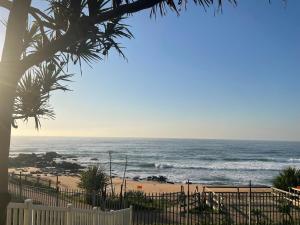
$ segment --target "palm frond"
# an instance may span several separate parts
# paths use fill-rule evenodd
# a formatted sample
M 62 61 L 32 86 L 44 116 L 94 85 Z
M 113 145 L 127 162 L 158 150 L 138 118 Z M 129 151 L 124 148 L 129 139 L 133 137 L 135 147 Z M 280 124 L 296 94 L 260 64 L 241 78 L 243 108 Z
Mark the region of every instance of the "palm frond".
M 55 114 L 52 108 L 49 103 L 50 93 L 57 90 L 68 91 L 69 89 L 67 86 L 62 84 L 62 82 L 69 82 L 73 74 L 67 74 L 63 72 L 63 70 L 51 62 L 49 63 L 45 63 L 36 68 L 32 69 L 23 76 L 18 85 L 16 92 L 16 96 L 14 100 L 13 113 L 13 124 L 16 124 L 16 120 L 22 120 L 26 122 L 31 118 L 34 118 L 36 130 L 40 128 L 41 124 L 40 119 L 55 119 Z

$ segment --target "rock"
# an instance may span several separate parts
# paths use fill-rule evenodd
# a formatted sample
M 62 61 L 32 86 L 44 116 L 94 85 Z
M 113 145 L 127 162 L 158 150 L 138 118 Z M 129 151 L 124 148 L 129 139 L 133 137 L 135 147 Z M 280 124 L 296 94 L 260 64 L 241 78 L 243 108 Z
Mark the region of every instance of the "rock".
M 61 155 L 55 152 L 47 152 L 43 157 L 44 159 L 48 161 L 52 161 L 57 158 L 61 158 Z
M 74 172 L 78 172 L 79 170 L 85 168 L 79 165 L 79 164 L 63 161 L 59 163 L 58 162 L 56 168 L 59 169 L 63 169 L 65 171 L 67 170 L 74 173 Z
M 68 171 L 71 173 L 78 173 L 78 171 L 84 168 L 80 165 L 76 163 L 68 162 L 65 161 L 57 162 L 56 163 L 55 159 L 63 157 L 59 154 L 55 152 L 48 152 L 46 153 L 37 155 L 33 153 L 34 154 L 20 154 L 16 157 L 12 158 L 9 159 L 9 167 L 13 167 L 17 168 L 24 167 L 35 167 L 40 168 L 41 172 L 39 171 L 35 172 L 31 172 L 31 174 L 52 173 L 65 173 L 63 172 Z
M 163 176 L 148 176 L 147 179 L 147 181 L 158 181 L 156 182 L 166 183 L 167 181 L 167 177 Z
M 62 156 L 68 159 L 77 158 L 77 156 L 75 155 L 69 154 L 64 155 Z
M 33 153 L 31 154 L 24 154 L 22 153 L 17 156 L 18 157 L 13 158 L 9 158 L 9 167 L 26 167 L 35 166 L 35 165 L 38 160 L 38 159 L 37 155 Z
M 140 180 L 140 176 L 134 176 L 133 179 L 135 181 L 139 181 Z
M 91 158 L 91 161 L 98 161 L 98 158 Z

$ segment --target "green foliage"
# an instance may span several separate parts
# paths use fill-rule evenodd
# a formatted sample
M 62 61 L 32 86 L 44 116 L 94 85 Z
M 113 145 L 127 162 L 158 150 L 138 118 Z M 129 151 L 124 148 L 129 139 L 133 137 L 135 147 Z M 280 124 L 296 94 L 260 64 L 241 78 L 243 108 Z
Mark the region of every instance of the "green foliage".
M 161 210 L 170 205 L 170 203 L 167 198 L 165 198 L 161 196 L 158 198 L 153 197 L 145 195 L 145 193 L 141 191 L 128 191 L 124 197 L 125 197 L 125 200 L 128 204 L 129 205 L 133 206 L 134 209 L 139 210 L 147 210 L 151 211 L 156 210 Z
M 295 187 L 299 185 L 300 185 L 300 170 L 293 167 L 289 167 L 284 169 L 279 173 L 279 175 L 274 178 L 273 182 L 273 186 L 279 189 L 281 189 L 287 191 L 288 191 L 290 187 Z
M 89 192 L 95 191 L 97 193 L 101 192 L 103 193 L 107 185 L 108 185 L 109 179 L 103 168 L 102 168 L 94 166 L 93 167 L 89 167 L 87 171 L 82 172 L 80 180 L 79 187 L 84 189 Z
M 61 82 L 70 81 L 72 74 L 64 74 L 60 68 L 56 68 L 52 63 L 44 63 L 38 67 L 33 70 L 28 71 L 22 78 L 19 82 L 17 88 L 16 92 L 16 96 L 14 100 L 13 117 L 14 122 L 13 123 L 14 127 L 17 127 L 15 120 L 19 120 L 28 121 L 29 118 L 34 118 L 35 122 L 35 125 L 37 129 L 41 126 L 40 119 L 43 118 L 54 118 L 55 116 L 53 110 L 49 104 L 50 92 L 57 90 L 67 91 L 69 89 L 67 87 L 61 84 Z

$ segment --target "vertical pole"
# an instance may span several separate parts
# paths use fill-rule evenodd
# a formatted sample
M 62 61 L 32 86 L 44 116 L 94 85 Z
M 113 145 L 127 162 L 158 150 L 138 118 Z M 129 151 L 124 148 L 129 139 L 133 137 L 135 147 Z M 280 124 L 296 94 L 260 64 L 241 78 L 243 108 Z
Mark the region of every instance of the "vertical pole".
M 248 207 L 248 224 L 251 225 L 251 191 L 252 193 L 251 185 L 251 181 L 250 179 L 249 186 L 249 192 Z
M 68 204 L 67 206 L 66 221 L 66 225 L 72 225 L 72 208 L 73 208 L 72 204 Z
M 123 198 L 123 184 L 121 184 L 120 189 L 120 204 L 122 204 Z
M 190 189 L 189 185 L 190 181 L 188 179 L 187 183 L 188 181 L 188 189 L 186 201 L 186 225 L 189 225 L 189 195 Z
M 125 194 L 127 190 L 127 180 L 125 179 L 124 194 Z
M 92 192 L 92 206 L 96 206 L 96 192 L 94 189 Z
M 32 201 L 31 199 L 27 199 L 26 201 L 25 199 L 25 204 L 26 206 L 24 210 L 24 225 L 32 225 Z
M 97 207 L 93 207 L 93 218 L 92 225 L 98 225 L 98 223 L 97 218 L 98 220 L 97 213 Z
M 130 209 L 129 222 L 130 225 L 134 224 L 133 223 L 132 217 L 133 213 L 133 208 L 131 204 Z
M 19 191 L 20 199 L 22 199 L 22 172 L 20 172 L 19 186 Z
M 59 205 L 59 185 L 58 176 L 57 174 L 56 185 L 56 207 L 60 206 Z

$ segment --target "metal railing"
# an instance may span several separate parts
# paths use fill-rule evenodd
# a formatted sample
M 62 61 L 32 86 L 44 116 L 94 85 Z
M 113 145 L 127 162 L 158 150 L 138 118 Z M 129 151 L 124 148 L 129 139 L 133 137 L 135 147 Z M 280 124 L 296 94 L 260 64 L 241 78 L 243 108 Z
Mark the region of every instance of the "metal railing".
M 122 209 L 133 206 L 133 225 L 140 225 L 227 225 L 286 225 L 300 225 L 300 194 L 287 192 L 277 189 L 260 190 L 258 188 L 254 191 L 250 188 L 241 191 L 237 187 L 237 191 L 231 191 L 224 192 L 224 187 L 222 192 L 213 191 L 208 188 L 198 191 L 184 191 L 173 193 L 158 193 L 146 194 L 142 192 L 132 191 L 127 192 L 122 195 L 101 194 L 94 192 L 86 192 L 82 190 L 73 190 L 49 188 L 34 187 L 23 184 L 14 183 L 10 183 L 9 188 L 14 201 L 22 201 L 30 197 L 36 203 L 50 206 L 67 207 L 68 204 L 73 204 L 74 207 L 84 209 L 92 209 L 94 206 L 106 211 Z

